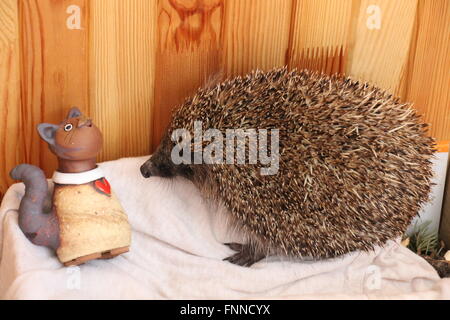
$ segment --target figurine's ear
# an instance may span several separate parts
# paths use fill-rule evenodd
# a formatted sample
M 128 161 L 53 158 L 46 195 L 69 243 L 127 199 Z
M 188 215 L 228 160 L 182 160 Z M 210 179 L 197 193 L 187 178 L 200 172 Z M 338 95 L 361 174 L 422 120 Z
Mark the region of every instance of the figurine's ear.
M 76 107 L 72 107 L 69 111 L 67 115 L 66 119 L 69 119 L 79 117 L 82 115 L 81 111 Z
M 55 136 L 56 130 L 60 127 L 57 125 L 45 123 L 43 123 L 38 125 L 38 130 L 39 134 L 43 140 L 47 142 L 48 144 L 53 145 L 55 144 Z

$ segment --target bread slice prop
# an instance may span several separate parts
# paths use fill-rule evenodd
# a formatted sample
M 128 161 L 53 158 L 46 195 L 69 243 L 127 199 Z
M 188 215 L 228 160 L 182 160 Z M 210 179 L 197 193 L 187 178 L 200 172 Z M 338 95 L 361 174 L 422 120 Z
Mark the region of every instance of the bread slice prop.
M 19 209 L 19 226 L 30 241 L 37 245 L 49 247 L 55 250 L 59 259 L 65 266 L 78 265 L 90 260 L 112 258 L 128 251 L 131 243 L 131 230 L 127 216 L 118 199 L 112 190 L 108 181 L 96 163 L 96 157 L 102 148 L 103 139 L 100 130 L 93 124 L 92 120 L 83 115 L 77 107 L 70 109 L 66 118 L 59 125 L 44 123 L 38 125 L 38 132 L 42 139 L 48 143 L 50 150 L 58 157 L 58 170 L 53 174 L 54 189 L 52 198 L 48 199 L 48 187 L 46 178 L 42 170 L 34 165 L 22 164 L 14 168 L 10 174 L 13 179 L 22 180 L 25 185 L 25 194 L 21 201 Z

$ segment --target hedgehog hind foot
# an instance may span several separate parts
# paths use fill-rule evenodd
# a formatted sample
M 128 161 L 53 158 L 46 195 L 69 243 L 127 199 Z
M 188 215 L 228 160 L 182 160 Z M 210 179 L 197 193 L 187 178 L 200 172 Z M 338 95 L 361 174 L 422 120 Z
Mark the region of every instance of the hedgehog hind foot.
M 238 252 L 222 260 L 224 261 L 228 261 L 234 264 L 241 266 L 250 267 L 250 266 L 266 257 L 266 255 L 262 253 L 257 251 L 254 247 L 248 244 L 230 243 L 225 243 L 228 247 Z

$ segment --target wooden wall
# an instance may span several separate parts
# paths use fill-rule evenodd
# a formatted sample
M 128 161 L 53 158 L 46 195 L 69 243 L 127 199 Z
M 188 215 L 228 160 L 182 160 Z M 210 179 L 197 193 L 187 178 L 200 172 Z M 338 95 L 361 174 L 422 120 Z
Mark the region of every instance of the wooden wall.
M 89 0 L 1 0 L 0 8 L 0 196 L 12 182 L 8 176 L 9 170 L 18 163 L 27 162 L 41 166 L 49 176 L 55 168 L 55 160 L 37 134 L 36 125 L 41 122 L 59 122 L 70 106 L 76 105 L 92 116 L 103 132 L 106 143 L 98 161 L 148 154 L 156 147 L 173 108 L 205 82 L 213 73 L 228 76 L 243 74 L 254 68 L 266 69 L 281 65 L 319 70 L 329 74 L 339 72 L 370 81 L 396 93 L 404 99 L 414 102 L 416 107 L 432 125 L 430 133 L 439 140 L 450 140 L 450 1 L 444 0 Z

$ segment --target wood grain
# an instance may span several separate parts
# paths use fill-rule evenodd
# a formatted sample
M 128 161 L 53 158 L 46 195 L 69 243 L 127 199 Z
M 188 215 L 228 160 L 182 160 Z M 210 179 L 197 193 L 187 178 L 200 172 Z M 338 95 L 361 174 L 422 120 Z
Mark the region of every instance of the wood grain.
M 416 109 L 423 115 L 425 120 L 431 124 L 430 134 L 438 140 L 450 140 L 450 2 L 442 0 L 419 1 L 415 24 L 416 28 L 411 47 L 406 75 L 403 79 L 401 96 L 404 100 L 413 102 Z
M 299 69 L 306 68 L 312 70 L 316 70 L 327 74 L 344 73 L 348 45 L 351 43 L 350 38 L 352 35 L 352 12 L 355 7 L 359 9 L 359 1 L 325 0 L 312 1 L 304 0 L 297 0 L 293 2 L 291 23 L 289 53 L 287 60 L 289 67 Z
M 55 169 L 56 159 L 37 135 L 36 125 L 41 122 L 59 122 L 69 107 L 75 104 L 92 116 L 103 132 L 106 142 L 98 161 L 147 154 L 155 149 L 170 118 L 172 109 L 216 75 L 227 77 L 244 74 L 256 68 L 267 69 L 287 64 L 291 67 L 307 68 L 327 73 L 345 73 L 374 83 L 398 94 L 405 100 L 411 101 L 431 125 L 431 134 L 439 140 L 450 140 L 450 2 L 444 0 L 154 0 L 1 0 L 0 6 L 0 114 L 3 120 L 0 130 L 0 194 L 12 182 L 6 174 L 16 163 L 26 162 L 42 166 L 48 175 Z M 81 29 L 68 29 L 66 23 L 70 14 L 65 11 L 71 5 L 78 5 L 81 11 Z M 367 10 L 371 4 L 381 8 L 381 29 L 369 29 L 366 22 L 371 15 Z
M 286 56 L 289 45 L 289 35 L 292 5 L 292 0 L 281 0 L 277 1 L 267 0 L 248 0 L 244 1 L 236 0 L 227 0 L 225 3 L 224 26 L 222 31 L 223 35 L 223 49 L 221 59 L 221 63 L 225 73 L 228 76 L 243 75 L 257 68 L 265 70 L 278 66 L 282 66 L 286 64 Z
M 407 63 L 409 49 L 416 11 L 417 4 L 417 0 L 399 0 L 395 1 L 385 0 L 361 0 L 360 9 L 357 21 L 353 44 L 349 49 L 348 61 L 346 67 L 346 73 L 355 78 L 371 82 L 381 87 L 394 92 L 399 88 L 401 79 Z M 373 13 L 367 11 L 370 5 L 377 5 L 381 10 L 381 24 L 380 29 L 368 29 L 367 23 Z
M 171 118 L 172 110 L 183 102 L 185 98 L 192 94 L 207 82 L 210 77 L 221 72 L 220 59 L 221 36 L 224 5 L 222 0 L 205 0 L 193 1 L 171 0 L 159 0 L 158 5 L 158 45 L 156 57 L 156 63 L 154 115 L 153 150 L 157 147 L 164 131 Z
M 13 181 L 9 177 L 9 171 L 17 164 L 24 160 L 23 146 L 22 141 L 20 97 L 19 37 L 18 22 L 18 12 L 17 1 L 13 0 L 5 0 L 0 3 L 0 43 L 0 117 L 1 121 L 0 126 L 0 200 L 7 188 Z
M 67 111 L 71 106 L 77 106 L 84 110 L 88 110 L 88 81 L 87 46 L 88 12 L 85 0 L 40 1 L 36 0 L 19 0 L 21 39 L 21 69 L 22 127 L 24 139 L 25 161 L 40 166 L 49 177 L 56 168 L 56 158 L 49 150 L 47 144 L 39 138 L 36 128 L 37 124 L 43 122 L 58 123 L 64 118 Z M 66 21 L 71 15 L 65 11 L 71 4 L 80 7 L 81 29 L 68 29 Z
M 90 2 L 91 17 L 90 38 L 90 89 L 89 93 L 91 114 L 95 122 L 103 132 L 105 143 L 98 161 L 114 159 L 127 156 L 135 156 L 149 154 L 151 147 L 153 99 L 156 43 L 155 31 L 156 23 L 156 2 L 143 0 L 95 0 Z

